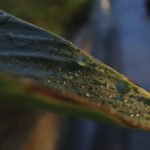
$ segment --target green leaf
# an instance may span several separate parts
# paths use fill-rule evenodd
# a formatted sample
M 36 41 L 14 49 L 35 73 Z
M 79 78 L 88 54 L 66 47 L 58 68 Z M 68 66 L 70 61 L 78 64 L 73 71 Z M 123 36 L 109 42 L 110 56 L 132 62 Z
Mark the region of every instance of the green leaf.
M 113 69 L 90 56 L 75 46 L 70 42 L 56 35 L 14 17 L 2 11 L 1 10 L 0 15 L 0 70 L 16 76 L 19 80 L 19 81 L 15 78 L 2 73 L 0 75 L 0 93 L 1 101 L 8 101 L 12 103 L 18 103 L 47 111 L 52 111 L 66 113 L 96 120 L 100 120 L 123 126 L 133 127 L 145 129 L 150 129 L 150 94 L 146 91 Z M 25 79 L 24 82 L 20 81 L 20 80 Z M 33 80 L 36 84 L 32 84 Z
M 0 99 L 3 102 L 8 102 L 11 104 L 16 103 L 14 104 L 18 104 L 40 110 L 57 112 L 62 113 L 68 113 L 68 114 L 77 116 L 81 117 L 85 117 L 89 119 L 95 119 L 93 120 L 103 121 L 114 124 L 122 126 L 126 126 L 118 119 L 116 118 L 120 117 L 116 115 L 115 114 L 113 118 L 110 113 L 107 109 L 100 106 L 98 107 L 87 102 L 87 99 L 85 99 L 74 94 L 73 93 L 63 92 L 59 90 L 55 90 L 50 88 L 47 88 L 33 84 L 33 82 L 26 81 L 22 80 L 17 80 L 17 78 L 4 73 L 0 73 L 0 96 L 4 99 Z

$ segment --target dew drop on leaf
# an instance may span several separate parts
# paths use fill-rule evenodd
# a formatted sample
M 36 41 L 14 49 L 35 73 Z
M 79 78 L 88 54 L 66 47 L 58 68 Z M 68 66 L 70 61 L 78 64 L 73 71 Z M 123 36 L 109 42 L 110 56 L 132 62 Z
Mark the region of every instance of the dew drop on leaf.
M 86 93 L 86 96 L 89 97 L 91 95 L 88 93 Z
M 78 75 L 76 72 L 75 74 L 76 78 Z
M 130 91 L 130 87 L 128 83 L 124 81 L 118 81 L 116 84 L 116 88 L 120 93 L 125 94 L 129 92 Z
M 88 65 L 84 62 L 79 60 L 78 62 L 77 60 L 78 65 L 83 66 L 84 66 Z
M 105 72 L 104 69 L 100 69 L 100 72 L 104 73 Z
M 85 88 L 83 84 L 81 87 L 83 90 Z
M 50 81 L 52 80 L 48 80 L 48 83 L 52 82 Z
M 135 115 L 132 114 L 129 116 L 133 117 Z

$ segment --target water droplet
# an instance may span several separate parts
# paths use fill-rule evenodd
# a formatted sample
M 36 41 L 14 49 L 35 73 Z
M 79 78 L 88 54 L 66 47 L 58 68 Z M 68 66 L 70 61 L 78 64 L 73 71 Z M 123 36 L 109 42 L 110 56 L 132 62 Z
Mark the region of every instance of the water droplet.
M 0 23 L 4 23 L 9 20 L 9 16 L 5 13 L 1 13 L 3 14 L 0 14 Z
M 83 85 L 80 87 L 83 89 L 86 87 Z
M 130 91 L 130 87 L 128 83 L 124 81 L 120 81 L 116 83 L 116 88 L 120 93 L 125 94 L 129 92 Z
M 75 74 L 76 78 L 78 75 L 76 72 Z
M 100 69 L 100 72 L 104 73 L 105 72 L 104 69 Z
M 72 77 L 74 76 L 69 76 L 70 79 L 74 78 Z
M 135 115 L 132 114 L 129 116 L 133 117 Z
M 79 60 L 79 61 L 76 62 L 81 66 L 86 66 L 88 65 L 84 62 Z
M 88 93 L 86 93 L 86 96 L 89 97 L 91 95 Z
M 127 100 L 125 98 L 124 102 L 127 103 Z
M 64 42 L 66 45 L 67 46 L 71 46 L 73 44 L 69 41 L 65 40 Z
M 106 73 L 107 73 L 111 72 L 107 69 L 104 69 L 105 74 Z

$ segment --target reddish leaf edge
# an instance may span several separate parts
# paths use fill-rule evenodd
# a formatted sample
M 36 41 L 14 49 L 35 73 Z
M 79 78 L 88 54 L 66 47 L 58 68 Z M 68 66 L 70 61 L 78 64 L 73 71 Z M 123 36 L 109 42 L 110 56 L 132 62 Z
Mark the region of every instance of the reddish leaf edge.
M 139 126 L 134 124 L 133 122 L 122 116 L 116 112 L 109 109 L 105 107 L 100 105 L 98 106 L 87 99 L 79 96 L 69 91 L 63 92 L 64 91 L 58 89 L 54 89 L 40 85 L 35 84 L 34 82 L 20 79 L 12 75 L 4 74 L 6 73 L 1 73 L 0 76 L 0 82 L 6 83 L 7 82 L 6 88 L 2 90 L 2 88 L 0 88 L 0 94 L 2 98 L 0 100 L 3 101 L 7 101 L 11 103 L 15 103 L 36 109 L 38 109 L 44 111 L 50 111 L 58 113 L 62 113 L 80 117 L 84 117 L 84 118 L 92 120 L 105 122 L 110 123 L 114 125 L 118 125 L 122 127 L 129 127 L 142 129 L 146 130 L 150 130 L 150 128 L 144 127 Z M 21 91 L 17 93 L 12 91 L 16 86 L 17 84 L 17 88 Z M 10 86 L 11 83 L 11 88 Z

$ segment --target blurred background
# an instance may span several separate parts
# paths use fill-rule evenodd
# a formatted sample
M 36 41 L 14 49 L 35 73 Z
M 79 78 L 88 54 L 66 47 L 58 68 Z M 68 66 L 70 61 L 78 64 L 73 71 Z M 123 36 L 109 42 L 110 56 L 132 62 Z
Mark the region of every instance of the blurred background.
M 109 65 L 125 75 L 146 89 L 150 91 L 150 16 L 150 0 L 41 0 L 6 0 L 0 2 L 0 9 L 1 9 L 23 19 L 60 35 L 71 41 L 75 44 L 101 61 Z M 46 117 L 40 121 L 39 125 L 42 130 L 38 136 L 42 135 L 50 138 L 51 150 L 150 150 L 150 132 L 146 131 L 134 130 L 121 128 L 102 123 L 98 123 L 87 120 L 66 116 L 52 114 L 52 115 Z M 49 128 L 51 132 L 44 131 L 45 127 L 40 124 L 46 124 L 46 129 Z M 46 121 L 50 118 L 49 122 Z

